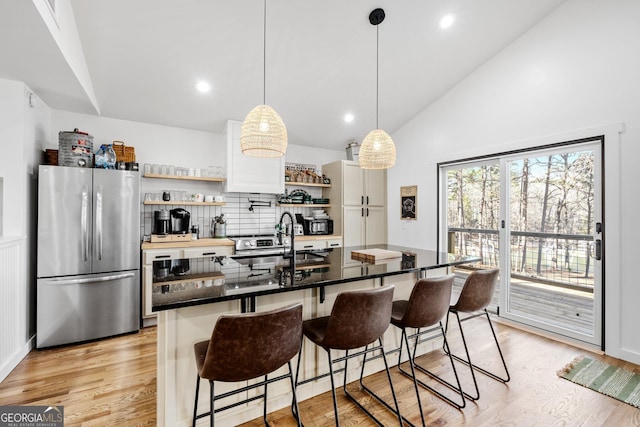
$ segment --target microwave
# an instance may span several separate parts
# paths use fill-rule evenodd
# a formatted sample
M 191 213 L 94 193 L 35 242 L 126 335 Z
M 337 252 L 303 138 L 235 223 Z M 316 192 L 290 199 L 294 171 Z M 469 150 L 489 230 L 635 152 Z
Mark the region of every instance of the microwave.
M 304 218 L 303 230 L 305 235 L 324 235 L 333 234 L 333 219 L 308 219 Z

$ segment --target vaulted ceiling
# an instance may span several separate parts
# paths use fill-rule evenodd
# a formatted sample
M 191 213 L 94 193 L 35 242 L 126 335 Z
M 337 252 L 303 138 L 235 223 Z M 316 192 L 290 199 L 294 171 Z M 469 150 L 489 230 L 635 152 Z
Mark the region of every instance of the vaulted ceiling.
M 70 0 L 100 115 L 108 117 L 216 132 L 221 132 L 227 119 L 242 120 L 253 107 L 263 102 L 263 80 L 267 103 L 275 108 L 287 126 L 290 143 L 341 150 L 351 141 L 360 141 L 376 124 L 376 29 L 379 33 L 379 126 L 392 133 L 562 4 L 564 0 L 422 0 L 383 1 L 359 0 L 267 0 L 266 29 L 266 73 L 263 77 L 264 0 Z M 0 77 L 19 79 L 38 91 L 51 108 L 93 113 L 88 102 L 70 102 L 63 86 L 73 77 L 52 53 L 54 65 L 35 71 L 26 57 L 20 58 L 20 43 L 32 43 L 29 29 L 22 28 L 18 17 L 5 16 L 0 23 L 5 25 L 3 36 L 12 35 L 17 38 L 0 41 Z M 377 28 L 369 23 L 368 14 L 378 6 L 385 10 L 387 19 Z M 447 29 L 440 29 L 439 20 L 448 13 L 455 13 L 455 22 Z M 204 94 L 195 90 L 195 83 L 201 80 L 209 82 L 211 90 Z M 350 124 L 343 119 L 348 112 L 355 117 Z M 13 3 L 26 0 L 8 0 Z

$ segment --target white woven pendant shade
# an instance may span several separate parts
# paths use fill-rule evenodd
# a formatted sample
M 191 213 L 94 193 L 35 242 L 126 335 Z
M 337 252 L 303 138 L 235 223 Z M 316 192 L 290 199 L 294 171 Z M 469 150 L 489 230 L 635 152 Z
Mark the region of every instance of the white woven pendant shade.
M 361 168 L 366 169 L 385 169 L 394 166 L 396 158 L 396 152 L 395 145 L 392 139 L 384 130 L 377 129 L 370 132 L 364 139 L 360 147 L 359 154 L 359 163 Z
M 274 109 L 267 105 L 258 105 L 248 113 L 241 127 L 240 140 L 241 150 L 243 154 L 252 156 L 272 158 L 285 156 L 288 140 L 287 131 L 284 122 Z
M 372 11 L 369 16 L 369 20 L 372 25 L 376 26 L 376 129 L 367 134 L 362 143 L 359 152 L 359 164 L 362 169 L 386 169 L 394 166 L 396 159 L 396 152 L 395 145 L 391 137 L 383 130 L 379 129 L 378 119 L 379 111 L 378 99 L 379 97 L 379 38 L 378 36 L 379 24 L 384 21 L 385 14 L 383 9 L 377 8 Z

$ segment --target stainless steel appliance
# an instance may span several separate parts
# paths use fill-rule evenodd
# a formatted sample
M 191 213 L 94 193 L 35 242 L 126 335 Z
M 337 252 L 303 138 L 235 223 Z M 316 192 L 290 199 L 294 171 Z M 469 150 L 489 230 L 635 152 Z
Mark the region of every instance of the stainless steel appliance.
M 154 234 L 161 235 L 166 235 L 171 233 L 171 219 L 169 210 L 163 209 L 164 210 L 154 211 Z
M 40 166 L 38 184 L 37 308 L 37 347 L 41 348 L 100 338 L 135 331 L 140 327 L 139 235 L 140 227 L 139 172 L 54 166 Z
M 172 219 L 171 230 L 171 234 L 188 234 L 190 231 L 189 227 L 190 221 L 190 213 L 186 210 L 182 208 L 177 208 L 170 211 Z
M 249 256 L 274 255 L 281 254 L 290 247 L 290 239 L 287 235 L 282 238 L 282 243 L 279 242 L 277 237 L 273 235 L 237 235 L 233 236 L 227 236 L 235 242 L 235 253 L 234 258 Z
M 158 261 L 153 261 L 153 277 L 156 279 L 165 279 L 170 275 L 171 271 L 172 260 L 162 260 Z
M 322 235 L 333 234 L 333 220 L 329 219 L 316 219 L 304 218 L 304 235 Z
M 297 236 L 299 235 L 303 235 L 304 233 L 304 229 L 303 224 L 299 224 L 299 223 L 292 224 L 288 223 L 287 225 L 286 223 L 286 234 L 291 234 L 291 230 L 293 227 L 293 234 Z
M 183 276 L 187 274 L 190 270 L 190 260 L 188 259 L 176 259 L 171 261 L 172 265 L 171 269 L 171 273 L 177 276 Z

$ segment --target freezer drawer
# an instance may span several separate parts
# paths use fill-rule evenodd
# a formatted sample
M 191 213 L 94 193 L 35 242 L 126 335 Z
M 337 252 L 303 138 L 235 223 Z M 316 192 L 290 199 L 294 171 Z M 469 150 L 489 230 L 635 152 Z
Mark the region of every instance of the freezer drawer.
M 140 306 L 139 273 L 137 269 L 133 271 L 44 279 L 37 280 L 37 347 L 40 348 L 72 343 L 106 337 L 139 330 L 140 324 Z

